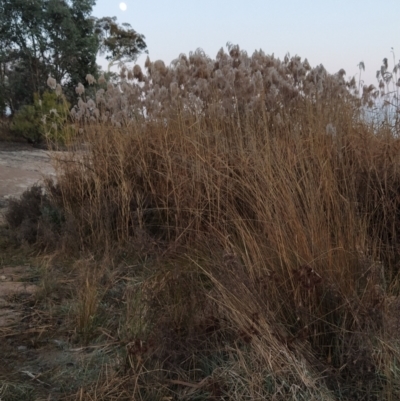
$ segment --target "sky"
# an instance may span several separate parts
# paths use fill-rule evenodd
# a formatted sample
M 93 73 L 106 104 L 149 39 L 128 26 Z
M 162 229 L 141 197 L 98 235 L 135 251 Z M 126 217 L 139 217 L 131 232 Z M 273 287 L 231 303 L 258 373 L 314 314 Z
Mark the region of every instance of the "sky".
M 368 83 L 376 83 L 375 75 L 385 57 L 389 59 L 390 71 L 394 66 L 391 48 L 394 48 L 396 64 L 400 58 L 400 0 L 300 0 L 249 0 L 245 1 L 229 0 L 124 0 L 126 11 L 121 10 L 119 5 L 122 1 L 98 0 L 93 12 L 94 17 L 116 16 L 118 23 L 126 22 L 131 24 L 133 29 L 145 36 L 150 59 L 154 61 L 160 59 L 168 64 L 182 53 L 188 54 L 200 47 L 209 57 L 214 58 L 221 47 L 225 49 L 227 42 L 237 44 L 250 55 L 256 50 L 262 49 L 266 54 L 273 54 L 281 59 L 288 53 L 292 56 L 297 55 L 308 60 L 312 66 L 322 64 L 332 74 L 344 68 L 348 77 L 359 76 L 358 64 L 363 60 L 365 67 L 361 79 Z M 137 63 L 143 65 L 147 55 L 141 55 Z M 103 58 L 100 63 L 104 68 L 107 64 Z

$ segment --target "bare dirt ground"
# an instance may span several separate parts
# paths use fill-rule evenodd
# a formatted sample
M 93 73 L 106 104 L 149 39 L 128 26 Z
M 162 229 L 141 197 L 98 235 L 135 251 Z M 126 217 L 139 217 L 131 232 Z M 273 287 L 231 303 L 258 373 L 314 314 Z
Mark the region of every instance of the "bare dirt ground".
M 76 342 L 65 321 L 69 314 L 69 308 L 73 308 L 68 293 L 64 293 L 59 287 L 51 289 L 52 272 L 48 272 L 47 284 L 42 281 L 47 267 L 41 265 L 37 258 L 31 256 L 30 251 L 13 244 L 12 236 L 7 226 L 4 216 L 10 198 L 18 197 L 28 188 L 36 183 L 40 183 L 46 176 L 55 177 L 55 170 L 51 163 L 52 152 L 33 148 L 25 144 L 0 142 L 0 401 L 60 400 L 67 396 L 75 393 L 82 384 L 96 380 L 106 355 L 100 347 L 80 347 Z
M 29 187 L 36 183 L 40 182 L 44 176 L 54 176 L 55 172 L 51 162 L 51 153 L 45 150 L 35 149 L 30 146 L 18 143 L 16 144 L 4 142 L 0 142 L 0 224 L 4 224 L 4 214 L 9 198 L 14 197 L 18 197 Z
M 0 142 L 0 225 L 5 225 L 4 214 L 7 209 L 8 200 L 13 197 L 17 198 L 29 187 L 36 183 L 40 183 L 44 176 L 54 176 L 55 172 L 51 162 L 51 157 L 50 152 L 33 148 L 27 145 Z M 10 267 L 0 262 L 0 328 L 14 324 L 19 317 L 19 313 L 16 310 L 15 306 L 7 300 L 14 296 L 21 294 L 33 294 L 36 290 L 36 285 L 27 285 L 25 278 L 28 273 L 29 268 L 25 266 Z

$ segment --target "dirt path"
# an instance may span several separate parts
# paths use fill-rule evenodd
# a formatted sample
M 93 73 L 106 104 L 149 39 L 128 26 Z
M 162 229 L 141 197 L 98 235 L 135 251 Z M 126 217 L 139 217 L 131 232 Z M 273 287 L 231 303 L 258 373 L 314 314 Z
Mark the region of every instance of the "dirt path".
M 18 197 L 29 187 L 36 183 L 40 182 L 44 176 L 54 176 L 55 172 L 51 162 L 50 152 L 33 148 L 24 144 L 0 143 L 0 225 L 4 223 L 4 214 L 9 198 L 14 197 Z
M 84 347 L 75 344 L 74 335 L 65 323 L 71 307 L 65 300 L 68 294 L 63 292 L 63 287 L 52 289 L 50 282 L 43 283 L 43 266 L 37 264 L 37 260 L 25 254 L 22 248 L 14 248 L 13 241 L 3 216 L 10 198 L 19 196 L 29 187 L 42 181 L 45 176 L 56 176 L 51 161 L 51 152 L 19 144 L 0 143 L 0 400 L 20 401 L 43 400 L 60 400 L 67 394 L 75 394 L 78 389 L 86 383 L 97 382 L 102 367 L 110 358 L 100 346 Z M 53 308 L 59 308 L 60 313 L 54 312 Z M 64 151 L 59 156 L 65 155 Z
M 40 182 L 44 176 L 54 176 L 55 172 L 51 162 L 50 152 L 33 148 L 23 144 L 4 143 L 0 142 L 0 226 L 5 224 L 4 215 L 7 208 L 8 200 L 13 197 L 18 197 L 29 187 L 36 183 Z M 12 267 L 4 264 L 4 260 L 0 260 L 0 328 L 9 326 L 15 324 L 19 318 L 19 314 L 15 305 L 10 300 L 14 297 L 23 294 L 33 294 L 36 290 L 36 286 L 28 283 L 27 278 L 29 275 L 29 266 L 22 266 Z
M 28 187 L 41 180 L 44 175 L 55 175 L 53 166 L 51 165 L 50 152 L 43 150 L 36 149 L 22 145 L 16 145 L 0 143 L 0 198 L 7 198 L 13 196 L 18 196 Z
M 51 334 L 58 326 L 47 312 L 36 308 L 37 297 L 40 291 L 38 267 L 30 263 L 31 258 L 25 255 L 19 248 L 14 250 L 4 217 L 10 197 L 18 197 L 29 187 L 42 181 L 45 176 L 55 176 L 55 171 L 51 163 L 51 153 L 22 144 L 0 143 L 0 400 L 24 401 L 36 399 L 38 394 L 46 394 L 45 398 L 39 399 L 57 400 L 68 383 L 79 383 L 79 373 L 82 377 L 81 367 L 87 361 L 79 362 L 85 355 L 65 351 L 66 341 L 57 337 L 51 339 Z M 59 376 L 65 378 L 65 383 L 61 383 L 61 388 L 56 388 L 47 382 L 60 384 Z

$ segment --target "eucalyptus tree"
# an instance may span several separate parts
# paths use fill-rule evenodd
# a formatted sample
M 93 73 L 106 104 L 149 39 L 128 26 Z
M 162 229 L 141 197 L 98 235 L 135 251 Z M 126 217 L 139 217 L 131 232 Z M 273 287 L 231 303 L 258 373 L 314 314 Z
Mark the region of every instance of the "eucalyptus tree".
M 0 107 L 8 107 L 13 113 L 24 104 L 32 103 L 33 93 L 40 93 L 44 90 L 47 78 L 50 74 L 66 87 L 68 93 L 68 88 L 83 80 L 87 73 L 95 74 L 97 70 L 96 57 L 99 45 L 98 37 L 94 33 L 94 19 L 90 16 L 96 0 L 0 0 L 0 97 L 3 101 Z
M 135 61 L 140 54 L 147 51 L 147 46 L 145 42 L 145 37 L 134 30 L 130 24 L 126 23 L 119 25 L 116 20 L 116 17 L 102 17 L 104 18 L 97 19 L 95 25 L 95 31 L 99 41 L 99 52 L 104 55 L 109 62 L 109 69 L 113 64 L 123 62 Z
M 96 0 L 0 0 L 0 115 L 8 108 L 13 114 L 24 105 L 33 103 L 34 93 L 42 94 L 46 88 L 47 79 L 49 75 L 62 84 L 68 100 L 74 101 L 75 94 L 74 87 L 79 83 L 86 83 L 85 78 L 88 74 L 98 76 L 99 68 L 96 63 L 96 57 L 99 52 L 105 54 L 110 63 L 135 60 L 140 53 L 146 51 L 147 46 L 142 35 L 133 30 L 129 24 L 118 25 L 115 17 L 96 18 L 91 15 Z

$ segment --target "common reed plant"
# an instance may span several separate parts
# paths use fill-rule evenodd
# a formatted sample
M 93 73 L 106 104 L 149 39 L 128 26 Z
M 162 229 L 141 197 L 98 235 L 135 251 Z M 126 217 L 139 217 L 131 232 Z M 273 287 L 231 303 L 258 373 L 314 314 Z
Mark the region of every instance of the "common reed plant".
M 81 251 L 112 259 L 121 249 L 134 255 L 141 262 L 123 273 L 137 284 L 127 286 L 126 314 L 117 324 L 110 316 L 109 332 L 117 331 L 128 340 L 123 373 L 109 373 L 90 390 L 87 399 L 150 399 L 303 400 L 393 400 L 399 398 L 399 353 L 397 328 L 399 255 L 398 250 L 399 223 L 400 143 L 393 130 L 383 125 L 379 130 L 362 118 L 363 99 L 356 96 L 356 80 L 345 81 L 343 70 L 332 76 L 321 66 L 314 68 L 297 56 L 280 60 L 257 51 L 250 57 L 236 46 L 228 46 L 229 54 L 221 50 L 214 61 L 199 51 L 179 58 L 168 67 L 161 61 L 146 62 L 147 74 L 136 65 L 132 70 L 123 67 L 119 87 L 102 82 L 94 100 L 83 98 L 83 85 L 77 89 L 81 98 L 71 114 L 81 126 L 81 147 L 58 162 L 58 202 L 62 207 L 65 220 L 65 250 L 72 239 Z M 135 326 L 133 304 L 148 323 Z

